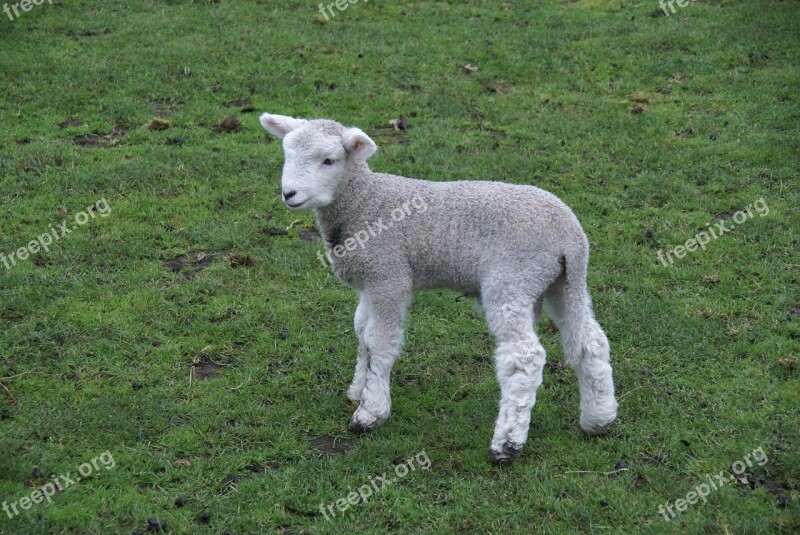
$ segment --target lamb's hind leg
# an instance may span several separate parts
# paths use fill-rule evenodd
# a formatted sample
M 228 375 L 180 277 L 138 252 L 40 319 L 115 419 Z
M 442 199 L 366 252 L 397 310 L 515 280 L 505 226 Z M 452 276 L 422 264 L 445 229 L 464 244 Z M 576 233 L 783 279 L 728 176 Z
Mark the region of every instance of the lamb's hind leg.
M 411 297 L 411 288 L 405 288 L 393 281 L 393 285 L 368 290 L 366 298 L 369 302 L 369 314 L 360 337 L 366 350 L 367 356 L 359 407 L 355 410 L 348 428 L 354 432 L 363 432 L 370 431 L 380 426 L 388 419 L 391 407 L 390 386 L 390 376 L 392 367 L 401 350 L 403 335 L 403 325 Z
M 364 339 L 364 333 L 369 319 L 370 305 L 369 299 L 366 293 L 362 292 L 360 298 L 354 317 L 354 326 L 358 341 L 357 357 L 355 371 L 353 380 L 347 392 L 347 396 L 350 401 L 356 402 L 361 400 L 363 391 L 366 381 L 369 354 L 366 343 Z
M 546 358 L 544 349 L 540 343 L 533 328 L 533 303 L 493 304 L 485 303 L 489 325 L 497 340 L 497 345 L 495 357 L 497 378 L 501 388 L 501 398 L 498 417 L 489 452 L 489 460 L 494 464 L 510 463 L 519 453 L 527 440 L 532 409 L 535 403 L 536 393 L 542 382 L 542 373 Z
M 593 316 L 589 294 L 584 280 L 567 281 L 566 276 L 562 276 L 545 292 L 545 305 L 551 318 L 559 329 L 565 356 L 565 361 L 574 368 L 579 382 L 580 398 L 580 426 L 587 435 L 598 435 L 606 432 L 617 417 L 618 405 L 615 396 L 612 369 L 610 363 L 610 346 L 604 331 Z

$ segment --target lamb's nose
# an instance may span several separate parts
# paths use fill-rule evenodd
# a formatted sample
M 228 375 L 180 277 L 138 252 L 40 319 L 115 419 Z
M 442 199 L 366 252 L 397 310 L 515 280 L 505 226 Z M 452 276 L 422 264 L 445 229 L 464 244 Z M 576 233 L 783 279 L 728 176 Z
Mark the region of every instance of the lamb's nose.
M 290 199 L 295 196 L 297 192 L 294 190 L 286 192 L 283 193 L 284 199 L 288 201 Z

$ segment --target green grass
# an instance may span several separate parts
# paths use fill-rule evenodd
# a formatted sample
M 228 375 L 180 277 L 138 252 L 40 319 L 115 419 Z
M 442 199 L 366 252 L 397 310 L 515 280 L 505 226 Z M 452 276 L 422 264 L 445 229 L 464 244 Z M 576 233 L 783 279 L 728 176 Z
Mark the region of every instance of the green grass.
M 798 163 L 800 159 L 800 12 L 796 1 L 694 1 L 670 17 L 652 17 L 657 0 L 512 1 L 436 2 L 358 2 L 321 25 L 315 1 L 57 1 L 34 7 L 12 22 L 0 12 L 0 251 L 8 254 L 102 198 L 112 210 L 0 274 L 0 502 L 29 496 L 53 474 L 67 474 L 107 451 L 115 462 L 14 518 L 0 512 L 0 533 L 129 533 L 146 530 L 148 517 L 166 520 L 169 533 L 790 533 L 800 529 L 800 289 Z M 620 404 L 619 419 L 607 437 L 587 440 L 578 429 L 578 392 L 572 371 L 561 366 L 558 336 L 542 322 L 539 331 L 550 356 L 525 453 L 511 467 L 491 468 L 486 459 L 499 394 L 492 368 L 493 342 L 479 314 L 449 291 L 419 293 L 407 329 L 407 344 L 393 374 L 393 415 L 383 429 L 354 438 L 345 430 L 351 411 L 345 399 L 356 352 L 351 320 L 356 296 L 317 261 L 322 242 L 299 240 L 300 230 L 313 228 L 313 214 L 292 214 L 280 203 L 281 144 L 267 141 L 255 114 L 225 105 L 233 99 L 248 99 L 258 112 L 331 118 L 361 127 L 380 144 L 373 170 L 437 180 L 490 178 L 548 188 L 572 206 L 593 243 L 590 281 L 597 316 L 609 335 Z M 762 197 L 770 209 L 668 267 L 661 266 L 656 253 L 683 244 L 719 215 L 744 208 Z M 770 463 L 746 469 L 749 484 L 729 483 L 667 522 L 657 506 L 675 501 L 760 446 Z M 431 460 L 430 471 L 417 470 L 329 521 L 318 510 L 422 451 Z M 79 136 L 110 134 L 117 126 L 126 130 L 94 147 L 75 144 Z M 229 114 L 241 119 L 241 131 L 219 134 L 211 128 Z M 322 455 L 313 437 L 339 437 L 342 451 Z M 409 113 L 412 129 L 395 133 L 387 121 Z M 195 273 L 176 273 L 164 263 L 184 256 Z M 160 116 L 172 127 L 155 132 L 145 125 Z M 291 227 L 287 235 L 272 235 L 267 229 Z M 778 494 L 792 499 L 780 508 Z

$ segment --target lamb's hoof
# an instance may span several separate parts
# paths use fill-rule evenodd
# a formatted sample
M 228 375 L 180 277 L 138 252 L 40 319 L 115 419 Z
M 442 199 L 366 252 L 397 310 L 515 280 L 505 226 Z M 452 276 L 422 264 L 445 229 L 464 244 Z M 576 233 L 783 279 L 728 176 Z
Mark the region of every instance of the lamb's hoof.
M 490 448 L 488 455 L 488 459 L 492 465 L 497 466 L 504 465 L 512 463 L 523 449 L 523 445 L 508 443 L 504 443 L 500 451 Z
M 383 418 L 375 416 L 368 412 L 363 406 L 359 406 L 354 413 L 352 418 L 348 426 L 349 430 L 354 433 L 363 433 L 373 431 L 382 425 L 389 416 Z
M 363 424 L 359 422 L 351 421 L 348 426 L 349 431 L 356 434 L 360 434 L 372 431 L 375 427 L 370 427 Z
M 603 422 L 587 422 L 581 419 L 580 426 L 586 435 L 591 436 L 599 436 L 607 433 L 610 428 L 614 422 L 616 418 L 609 421 Z

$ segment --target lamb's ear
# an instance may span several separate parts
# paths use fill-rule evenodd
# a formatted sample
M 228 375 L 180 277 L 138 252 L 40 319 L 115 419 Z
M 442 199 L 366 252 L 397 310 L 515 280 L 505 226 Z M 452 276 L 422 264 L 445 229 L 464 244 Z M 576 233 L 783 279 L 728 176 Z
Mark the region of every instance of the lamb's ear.
M 282 139 L 290 132 L 304 125 L 308 121 L 303 119 L 296 119 L 291 117 L 279 115 L 275 115 L 267 113 L 263 113 L 260 117 L 260 123 L 266 130 L 277 138 Z
M 345 129 L 343 136 L 343 142 L 345 150 L 355 158 L 360 161 L 365 161 L 375 153 L 377 146 L 371 138 L 360 129 L 354 127 Z

